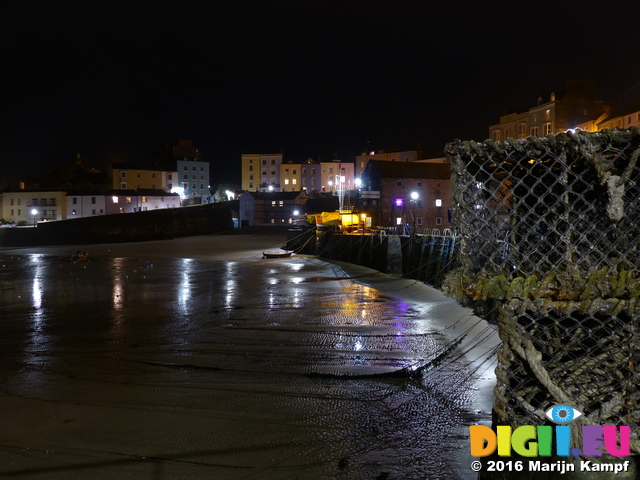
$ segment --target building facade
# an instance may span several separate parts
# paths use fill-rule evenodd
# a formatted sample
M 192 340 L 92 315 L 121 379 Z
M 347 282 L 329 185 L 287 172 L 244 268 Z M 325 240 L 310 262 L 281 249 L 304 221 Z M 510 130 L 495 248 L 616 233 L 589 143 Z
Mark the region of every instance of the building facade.
M 489 127 L 489 138 L 495 141 L 501 141 L 507 138 L 522 139 L 530 136 L 541 137 L 581 127 L 592 123 L 593 128 L 610 115 L 610 107 L 595 98 L 595 83 L 582 81 L 567 81 L 565 87 L 557 92 L 540 95 L 536 105 L 529 108 L 507 114 L 502 116 L 499 123 Z
M 360 155 L 356 157 L 355 167 L 355 171 L 354 173 L 356 178 L 361 178 L 364 171 L 369 161 L 373 160 L 380 161 L 385 161 L 403 163 L 415 162 L 420 159 L 421 154 L 416 150 L 401 151 L 377 150 L 376 151 L 364 152 Z
M 260 225 L 278 225 L 285 226 L 293 223 L 297 211 L 299 212 L 306 202 L 309 197 L 303 192 L 282 192 L 278 191 L 268 192 L 260 192 L 244 191 L 239 197 L 239 222 L 241 227 Z
M 289 162 L 290 163 L 284 163 L 280 165 L 280 172 L 281 190 L 292 192 L 302 190 L 301 175 L 301 165 Z
M 61 220 L 66 218 L 66 192 L 62 191 L 54 191 L 28 190 L 20 189 L 18 190 L 5 190 L 2 195 L 2 217 L 6 222 L 27 225 L 33 225 L 39 222 L 44 221 Z
M 114 163 L 109 170 L 110 186 L 113 189 L 127 190 L 148 189 L 154 190 L 161 189 L 170 192 L 177 186 L 176 182 L 178 178 L 178 171 L 169 171 L 132 164 L 118 163 Z
M 96 190 L 69 190 L 66 196 L 66 217 L 67 219 L 104 215 L 106 214 L 106 198 L 103 192 Z
M 282 164 L 282 154 L 243 154 L 241 159 L 242 167 L 242 190 L 266 192 L 280 190 L 281 188 L 280 167 Z
M 362 178 L 362 195 L 358 207 L 359 211 L 372 218 L 372 226 L 387 228 L 396 228 L 400 232 L 408 233 L 415 230 L 419 233 L 429 232 L 435 229 L 442 231 L 450 227 L 449 212 L 452 207 L 451 188 L 451 173 L 450 164 L 442 163 L 402 163 L 372 160 L 368 162 Z
M 175 208 L 180 207 L 180 195 L 176 193 L 172 193 L 159 189 L 148 189 L 128 190 L 115 189 L 105 193 L 105 208 L 106 214 L 133 213 L 143 211 L 167 208 Z

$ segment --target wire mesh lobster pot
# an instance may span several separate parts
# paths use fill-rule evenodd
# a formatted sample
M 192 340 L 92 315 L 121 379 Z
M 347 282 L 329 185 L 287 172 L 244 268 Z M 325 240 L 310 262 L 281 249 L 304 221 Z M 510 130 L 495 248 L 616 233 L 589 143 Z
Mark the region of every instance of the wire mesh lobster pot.
M 640 453 L 638 387 L 640 293 L 640 169 L 637 161 L 640 154 L 640 129 L 606 130 L 596 133 L 580 132 L 517 140 L 451 143 L 445 149 L 452 158 L 452 194 L 454 198 L 454 226 L 460 242 L 460 267 L 446 278 L 444 291 L 466 301 L 483 304 L 485 313 L 497 321 L 503 344 L 499 352 L 494 416 L 497 423 L 517 426 L 547 423 L 543 412 L 553 404 L 568 404 L 583 411 L 582 425 L 629 425 L 632 432 L 632 451 Z

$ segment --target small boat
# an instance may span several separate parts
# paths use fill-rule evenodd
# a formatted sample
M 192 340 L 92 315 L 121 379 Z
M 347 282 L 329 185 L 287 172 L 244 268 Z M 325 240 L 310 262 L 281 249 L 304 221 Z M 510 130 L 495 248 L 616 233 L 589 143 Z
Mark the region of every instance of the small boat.
M 272 251 L 268 250 L 262 252 L 263 254 L 263 258 L 284 258 L 289 257 L 295 252 L 293 251 L 287 251 L 283 250 L 277 251 Z

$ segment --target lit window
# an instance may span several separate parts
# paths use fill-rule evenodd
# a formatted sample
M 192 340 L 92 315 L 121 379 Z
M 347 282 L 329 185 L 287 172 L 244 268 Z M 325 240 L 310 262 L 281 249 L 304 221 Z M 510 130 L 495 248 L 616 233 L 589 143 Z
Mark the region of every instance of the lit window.
M 280 202 L 279 200 L 279 206 L 281 206 L 281 208 L 284 204 L 285 203 L 281 200 Z
M 402 219 L 401 217 L 397 217 L 396 219 L 396 223 L 397 225 L 401 225 L 402 223 Z
M 289 180 L 287 177 L 284 182 L 286 186 L 287 185 L 289 184 Z
M 146 203 L 147 202 L 147 198 L 146 196 L 142 196 L 142 203 Z
M 117 204 L 119 201 L 118 197 L 116 196 L 112 196 L 112 202 L 115 204 Z
M 126 197 L 126 203 L 129 204 L 131 203 L 131 197 Z
M 297 179 L 293 178 L 292 180 L 292 184 L 295 185 L 297 184 Z
M 442 200 L 440 199 L 436 199 L 435 203 L 436 207 L 441 207 L 442 205 Z

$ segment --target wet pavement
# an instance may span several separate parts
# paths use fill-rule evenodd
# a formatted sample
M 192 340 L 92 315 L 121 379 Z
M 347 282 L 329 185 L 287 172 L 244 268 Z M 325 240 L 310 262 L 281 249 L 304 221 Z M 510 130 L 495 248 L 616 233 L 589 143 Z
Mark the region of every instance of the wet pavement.
M 105 250 L 91 255 L 88 262 L 71 263 L 65 255 L 0 253 L 0 478 L 95 479 L 404 479 L 475 478 L 469 467 L 467 425 L 489 422 L 487 392 L 493 381 L 493 366 L 476 352 L 463 354 L 471 344 L 490 354 L 495 342 L 480 323 L 471 334 L 462 322 L 472 321 L 462 309 L 436 295 L 434 300 L 408 301 L 401 291 L 384 292 L 365 283 L 382 277 L 303 256 L 265 261 L 254 256 L 229 261 L 154 255 L 151 248 L 148 256 L 125 256 Z M 456 322 L 443 322 L 443 311 L 450 312 Z M 466 331 L 465 343 L 453 344 Z

